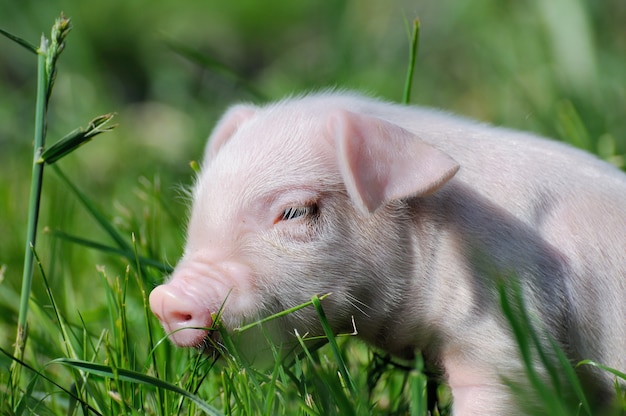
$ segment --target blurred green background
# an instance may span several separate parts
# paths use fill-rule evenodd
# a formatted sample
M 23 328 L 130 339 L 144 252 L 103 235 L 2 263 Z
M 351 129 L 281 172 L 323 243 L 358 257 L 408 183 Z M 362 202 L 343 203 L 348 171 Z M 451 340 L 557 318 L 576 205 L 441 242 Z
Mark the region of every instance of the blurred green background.
M 189 161 L 199 158 L 211 128 L 225 107 L 237 101 L 260 102 L 293 93 L 331 86 L 356 89 L 397 101 L 401 99 L 408 59 L 409 29 L 415 16 L 421 19 L 421 37 L 411 102 L 434 106 L 493 123 L 535 132 L 584 147 L 623 168 L 626 149 L 626 2 L 622 0 L 432 0 L 428 1 L 376 0 L 299 1 L 208 0 L 168 1 L 128 0 L 91 1 L 69 0 L 0 0 L 0 27 L 37 44 L 42 31 L 48 36 L 53 21 L 63 11 L 73 22 L 50 103 L 48 145 L 99 114 L 116 111 L 117 130 L 99 137 L 60 162 L 61 167 L 125 234 L 137 233 L 147 254 L 173 264 L 182 251 L 185 203 L 178 188 L 193 183 Z M 22 267 L 32 152 L 36 67 L 35 56 L 5 38 L 0 38 L 0 266 L 4 266 L 0 288 L 0 345 L 8 348 L 13 340 Z M 79 309 L 86 321 L 98 321 L 105 310 L 96 264 L 110 264 L 112 276 L 123 274 L 123 266 L 106 254 L 39 234 L 38 249 L 66 316 L 72 317 Z M 46 170 L 40 228 L 48 227 L 107 244 L 112 244 L 56 176 Z M 34 298 L 45 299 L 42 283 L 35 278 Z M 151 196 L 157 186 L 164 203 L 156 204 Z

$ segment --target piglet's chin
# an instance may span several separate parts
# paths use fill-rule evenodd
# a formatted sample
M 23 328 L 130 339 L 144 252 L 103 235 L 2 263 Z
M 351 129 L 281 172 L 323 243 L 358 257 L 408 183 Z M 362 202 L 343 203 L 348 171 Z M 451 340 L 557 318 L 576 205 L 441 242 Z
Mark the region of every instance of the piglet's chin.
M 204 349 L 207 338 L 209 335 L 209 331 L 203 329 L 189 328 L 184 328 L 174 332 L 169 335 L 169 339 L 176 345 L 180 347 L 191 347 L 200 348 Z M 169 329 L 165 327 L 166 331 Z

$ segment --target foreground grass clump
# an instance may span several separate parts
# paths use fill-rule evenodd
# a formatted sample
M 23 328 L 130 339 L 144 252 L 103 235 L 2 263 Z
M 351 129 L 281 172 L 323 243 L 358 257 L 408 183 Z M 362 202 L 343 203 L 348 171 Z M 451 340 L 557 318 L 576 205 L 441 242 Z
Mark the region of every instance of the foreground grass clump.
M 407 413 L 411 409 L 426 409 L 426 379 L 419 364 L 414 368 L 375 354 L 364 346 L 346 337 L 330 339 L 329 345 L 314 351 L 305 348 L 305 353 L 287 365 L 278 361 L 270 371 L 258 371 L 239 357 L 228 335 L 224 333 L 224 344 L 231 346 L 219 361 L 191 350 L 174 349 L 162 336 L 148 310 L 143 283 L 129 265 L 124 276 L 111 278 L 103 268 L 98 271 L 107 300 L 110 319 L 103 329 L 93 330 L 83 321 L 71 322 L 59 314 L 54 295 L 50 293 L 48 305 L 33 305 L 38 339 L 52 338 L 59 340 L 46 355 L 60 357 L 35 364 L 38 360 L 30 357 L 16 362 L 22 367 L 24 386 L 12 392 L 2 391 L 2 414 L 105 414 L 208 414 L 249 415 L 301 414 L 314 415 L 339 414 L 376 414 Z M 1 350 L 5 357 L 11 357 L 9 351 Z

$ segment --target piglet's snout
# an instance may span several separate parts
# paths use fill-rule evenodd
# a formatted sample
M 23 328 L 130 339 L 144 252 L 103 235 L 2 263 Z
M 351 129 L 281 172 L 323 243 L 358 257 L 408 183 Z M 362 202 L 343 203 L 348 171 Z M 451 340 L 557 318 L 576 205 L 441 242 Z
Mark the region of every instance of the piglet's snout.
M 157 287 L 151 292 L 149 300 L 152 311 L 161 322 L 166 332 L 170 334 L 170 339 L 177 345 L 183 347 L 188 347 L 199 346 L 207 335 L 209 330 L 202 328 L 209 328 L 212 323 L 211 311 L 207 307 L 202 305 L 202 299 L 198 299 L 192 294 L 180 287 L 172 284 L 166 284 Z

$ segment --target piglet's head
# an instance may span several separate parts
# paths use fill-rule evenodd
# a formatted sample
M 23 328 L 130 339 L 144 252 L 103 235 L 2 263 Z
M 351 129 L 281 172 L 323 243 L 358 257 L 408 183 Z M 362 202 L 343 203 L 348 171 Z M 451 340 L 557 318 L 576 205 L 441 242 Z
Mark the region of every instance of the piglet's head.
M 436 191 L 456 173 L 458 166 L 450 157 L 398 126 L 373 116 L 360 114 L 320 98 L 287 101 L 266 107 L 235 106 L 225 114 L 210 138 L 200 175 L 195 186 L 184 254 L 167 282 L 153 290 L 150 296 L 151 308 L 174 343 L 180 346 L 203 346 L 216 313 L 221 310 L 221 325 L 231 331 L 243 324 L 306 302 L 312 295 L 333 294 L 322 302 L 335 331 L 351 329 L 353 318 L 360 334 L 366 337 L 385 316 L 377 316 L 390 309 L 384 305 L 403 295 L 398 276 L 409 275 L 401 246 L 407 244 L 405 225 L 398 222 L 406 199 L 424 196 Z M 316 311 L 307 308 L 280 319 L 271 332 L 279 342 L 293 338 L 294 328 L 301 334 L 320 332 Z

